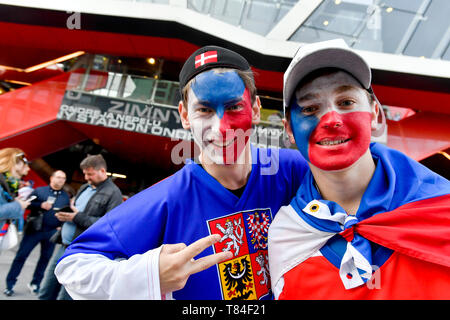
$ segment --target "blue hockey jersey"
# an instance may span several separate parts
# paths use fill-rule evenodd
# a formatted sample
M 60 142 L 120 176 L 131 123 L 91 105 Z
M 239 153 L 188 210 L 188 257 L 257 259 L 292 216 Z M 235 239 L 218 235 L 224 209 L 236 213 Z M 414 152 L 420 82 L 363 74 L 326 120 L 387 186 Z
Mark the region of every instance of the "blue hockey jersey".
M 76 253 L 100 254 L 112 259 L 123 258 L 127 259 L 136 254 L 141 254 L 165 244 L 184 243 L 188 245 L 210 234 L 220 234 L 222 238 L 218 243 L 202 252 L 197 258 L 226 250 L 233 252 L 233 258 L 196 274 L 190 276 L 184 288 L 173 293 L 174 299 L 270 299 L 272 295 L 270 289 L 270 277 L 268 273 L 267 240 L 269 225 L 281 206 L 288 204 L 294 196 L 307 169 L 307 163 L 297 150 L 279 149 L 259 149 L 252 146 L 252 170 L 246 186 L 240 199 L 225 188 L 199 165 L 189 160 L 184 167 L 173 175 L 134 196 L 108 213 L 72 242 L 61 259 Z

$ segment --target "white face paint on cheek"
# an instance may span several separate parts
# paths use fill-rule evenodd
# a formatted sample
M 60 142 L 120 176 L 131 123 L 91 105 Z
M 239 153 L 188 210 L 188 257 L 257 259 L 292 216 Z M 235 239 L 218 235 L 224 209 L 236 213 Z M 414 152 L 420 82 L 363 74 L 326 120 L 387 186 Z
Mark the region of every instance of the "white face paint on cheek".
M 213 115 L 208 117 L 196 117 L 194 116 L 189 119 L 191 126 L 191 130 L 193 134 L 194 138 L 199 146 L 202 147 L 210 140 L 216 138 L 220 135 L 219 127 L 220 129 L 220 120 L 217 115 Z
M 194 108 L 190 108 L 192 109 L 188 109 L 188 118 L 190 123 L 191 129 L 195 143 L 197 144 L 203 154 L 213 162 L 217 164 L 223 164 L 223 154 L 222 149 L 215 147 L 210 141 L 222 141 L 220 130 L 220 120 L 216 114 L 211 115 L 207 116 L 200 116 L 194 112 Z

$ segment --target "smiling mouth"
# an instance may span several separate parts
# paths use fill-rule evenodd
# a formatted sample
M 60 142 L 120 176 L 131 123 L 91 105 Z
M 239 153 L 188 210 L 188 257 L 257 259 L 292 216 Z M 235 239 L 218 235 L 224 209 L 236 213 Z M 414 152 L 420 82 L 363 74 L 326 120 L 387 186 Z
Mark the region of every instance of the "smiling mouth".
M 349 139 L 343 139 L 339 138 L 341 139 L 335 139 L 333 140 L 329 139 L 325 139 L 318 142 L 317 143 L 318 145 L 327 146 L 332 146 L 342 144 L 347 142 L 351 140 Z
M 221 143 L 217 141 L 211 141 L 210 143 L 217 147 L 221 148 L 225 148 L 229 146 L 234 143 L 234 141 L 237 139 L 235 138 L 232 139 L 226 142 L 222 143 Z

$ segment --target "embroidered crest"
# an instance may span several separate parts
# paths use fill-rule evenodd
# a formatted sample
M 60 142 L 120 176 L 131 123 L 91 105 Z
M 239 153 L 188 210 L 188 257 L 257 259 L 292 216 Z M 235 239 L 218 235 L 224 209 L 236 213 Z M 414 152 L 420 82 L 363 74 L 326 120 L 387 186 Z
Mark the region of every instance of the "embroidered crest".
M 235 213 L 225 216 L 207 221 L 210 234 L 219 234 L 223 237 L 214 246 L 215 253 L 225 251 L 231 251 L 233 254 L 233 258 L 218 264 L 218 273 L 222 290 L 223 299 L 228 300 L 249 300 L 260 299 L 270 293 L 270 282 L 267 249 L 267 243 L 268 229 L 272 220 L 272 215 L 270 209 L 258 209 Z
M 255 250 L 262 249 L 267 249 L 267 241 L 268 231 L 270 224 L 270 219 L 266 212 L 256 212 L 253 214 L 249 214 L 247 218 L 247 223 L 249 227 L 251 236 L 253 237 L 251 241 L 253 245 Z

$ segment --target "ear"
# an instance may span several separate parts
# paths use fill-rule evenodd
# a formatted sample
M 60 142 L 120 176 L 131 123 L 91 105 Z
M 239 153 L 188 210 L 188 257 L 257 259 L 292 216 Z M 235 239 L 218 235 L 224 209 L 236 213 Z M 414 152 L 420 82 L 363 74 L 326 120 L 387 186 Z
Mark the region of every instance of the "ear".
M 282 121 L 283 124 L 287 134 L 288 134 L 289 140 L 292 144 L 295 144 L 295 141 L 292 129 L 289 121 L 285 118 L 283 118 Z
M 107 176 L 105 175 L 107 175 L 107 170 L 105 168 L 101 167 L 98 171 L 103 175 Z
M 260 110 L 262 106 L 261 105 L 261 104 L 259 96 L 256 96 L 256 98 L 255 102 L 252 107 L 252 124 L 258 124 L 260 121 L 260 117 L 261 113 Z
M 371 130 L 374 131 L 378 129 L 378 121 L 379 107 L 380 107 L 376 101 L 375 100 L 372 102 L 371 111 Z
M 188 118 L 188 114 L 187 105 L 185 108 L 182 100 L 179 101 L 178 109 L 182 125 L 184 129 L 189 130 L 190 130 L 190 123 Z

